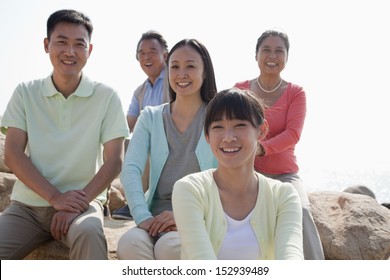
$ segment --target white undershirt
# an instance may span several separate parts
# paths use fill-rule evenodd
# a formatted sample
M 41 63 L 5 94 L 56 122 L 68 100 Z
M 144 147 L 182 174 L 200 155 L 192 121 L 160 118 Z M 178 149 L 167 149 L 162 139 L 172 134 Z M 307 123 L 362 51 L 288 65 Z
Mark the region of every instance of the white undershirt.
M 228 225 L 227 231 L 217 256 L 218 259 L 233 260 L 245 260 L 260 259 L 261 255 L 261 250 L 255 234 L 250 223 L 250 219 L 252 215 L 252 210 L 247 217 L 243 220 L 239 221 L 235 220 L 230 217 L 225 213 L 225 215 Z

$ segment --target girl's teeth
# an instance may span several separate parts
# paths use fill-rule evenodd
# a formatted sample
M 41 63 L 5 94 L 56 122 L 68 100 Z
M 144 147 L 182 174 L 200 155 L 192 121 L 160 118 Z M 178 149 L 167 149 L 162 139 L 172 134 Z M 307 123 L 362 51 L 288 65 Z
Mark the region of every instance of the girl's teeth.
M 238 148 L 223 148 L 223 151 L 226 152 L 236 152 L 240 149 Z

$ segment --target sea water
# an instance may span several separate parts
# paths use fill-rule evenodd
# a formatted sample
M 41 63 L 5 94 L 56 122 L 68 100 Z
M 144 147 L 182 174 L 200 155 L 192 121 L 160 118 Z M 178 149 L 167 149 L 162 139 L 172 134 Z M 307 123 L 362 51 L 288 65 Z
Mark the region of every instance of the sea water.
M 383 168 L 361 169 L 345 169 L 341 168 L 333 169 L 317 169 L 306 167 L 308 168 L 301 168 L 299 173 L 304 182 L 307 192 L 316 191 L 342 191 L 348 187 L 359 185 L 369 188 L 376 195 L 376 200 L 380 203 L 390 203 L 390 169 Z

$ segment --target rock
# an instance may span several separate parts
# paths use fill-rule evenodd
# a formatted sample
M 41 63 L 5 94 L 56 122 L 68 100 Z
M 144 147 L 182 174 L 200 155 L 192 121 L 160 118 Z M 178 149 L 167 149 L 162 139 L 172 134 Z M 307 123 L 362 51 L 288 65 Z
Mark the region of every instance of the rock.
M 125 220 L 113 220 L 109 218 L 105 218 L 104 223 L 104 231 L 106 236 L 108 248 L 108 256 L 109 260 L 116 260 L 117 258 L 116 254 L 118 241 L 121 236 L 129 229 L 135 226 L 135 224 L 133 221 Z M 26 257 L 25 260 L 69 260 L 69 248 L 65 246 L 61 241 L 52 240 L 45 243 L 37 248 Z
M 312 214 L 319 231 L 326 259 L 335 260 L 382 260 L 390 258 L 390 211 L 381 205 L 374 199 L 370 196 L 343 192 L 330 192 L 322 191 L 309 193 L 309 197 L 311 205 Z
M 68 260 L 69 258 L 69 248 L 61 242 L 56 240 L 52 240 L 44 243 L 40 246 L 31 252 L 25 259 L 26 260 Z
M 135 222 L 130 220 L 116 220 L 108 218 L 106 218 L 104 224 L 104 229 L 108 245 L 108 251 L 109 259 L 113 260 L 117 259 L 117 255 L 116 255 L 118 242 L 120 237 L 128 230 L 133 227 L 135 227 Z
M 4 211 L 5 208 L 9 205 L 10 201 L 10 197 L 12 190 L 14 184 L 16 180 L 16 176 L 12 173 L 8 173 L 0 172 L 0 212 Z
M 112 183 L 110 187 L 108 192 L 109 198 L 109 207 L 110 213 L 112 213 L 117 209 L 121 208 L 126 205 L 126 201 L 121 191 L 119 189 L 123 187 L 120 184 L 120 183 L 119 179 L 115 179 Z
M 357 194 L 367 195 L 375 199 L 376 198 L 374 193 L 368 188 L 365 186 L 359 185 L 355 185 L 357 186 L 352 186 L 347 188 L 344 190 L 343 191 L 345 192 Z
M 390 209 L 390 203 L 382 203 L 381 205 L 389 209 Z
M 2 172 L 11 173 L 10 169 L 5 165 L 4 160 L 4 150 L 5 140 L 5 136 L 4 134 L 0 132 L 0 172 Z M 0 118 L 0 124 L 1 122 L 1 116 Z

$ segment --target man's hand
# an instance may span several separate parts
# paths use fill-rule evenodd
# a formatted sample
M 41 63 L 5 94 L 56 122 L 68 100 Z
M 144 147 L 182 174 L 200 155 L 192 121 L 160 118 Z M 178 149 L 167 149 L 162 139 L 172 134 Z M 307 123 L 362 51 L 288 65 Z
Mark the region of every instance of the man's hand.
M 53 216 L 50 229 L 52 234 L 53 238 L 57 240 L 61 240 L 63 235 L 64 237 L 68 232 L 70 226 L 72 222 L 79 214 L 79 213 L 64 211 L 59 211 Z
M 43 176 L 33 163 L 30 158 L 26 155 L 25 150 L 27 146 L 28 138 L 27 132 L 17 128 L 10 127 L 7 131 L 7 135 L 5 145 L 4 156 L 6 165 L 9 167 L 19 180 L 23 182 L 27 187 L 50 203 L 56 210 L 60 211 L 62 210 L 77 213 L 84 212 L 89 206 L 89 199 L 88 199 L 85 191 L 77 190 L 62 193 Z
M 58 211 L 66 211 L 76 213 L 81 213 L 88 209 L 89 205 L 89 202 L 85 192 L 82 190 L 71 190 L 73 191 L 68 191 L 64 193 L 59 194 L 50 201 L 53 207 Z

